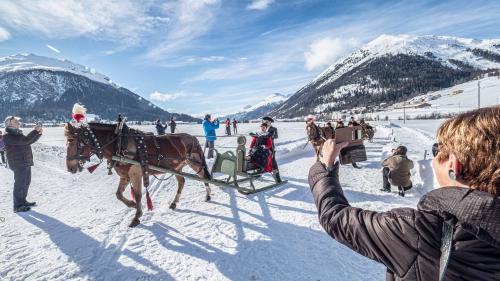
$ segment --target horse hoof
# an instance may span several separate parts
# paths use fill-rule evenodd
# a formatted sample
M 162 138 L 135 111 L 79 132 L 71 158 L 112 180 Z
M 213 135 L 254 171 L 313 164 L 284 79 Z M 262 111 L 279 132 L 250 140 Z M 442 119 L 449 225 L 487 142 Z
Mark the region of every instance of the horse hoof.
M 206 202 L 209 202 L 211 200 L 211 196 L 209 195 L 207 195 L 206 198 Z
M 176 208 L 176 203 L 171 203 L 169 207 L 169 208 L 173 210 L 174 209 Z
M 130 222 L 129 227 L 135 227 L 139 225 L 140 224 L 140 220 L 138 219 L 133 219 L 131 223 Z

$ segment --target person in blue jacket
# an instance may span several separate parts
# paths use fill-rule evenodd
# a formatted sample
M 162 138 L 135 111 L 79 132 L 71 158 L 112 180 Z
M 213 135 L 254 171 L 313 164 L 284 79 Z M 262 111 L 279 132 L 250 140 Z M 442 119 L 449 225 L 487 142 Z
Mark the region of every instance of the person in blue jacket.
M 202 123 L 206 139 L 205 148 L 209 148 L 207 159 L 209 159 L 213 158 L 214 144 L 215 140 L 217 139 L 215 130 L 219 128 L 219 120 L 217 119 L 213 120 L 212 122 L 211 117 L 208 113 L 204 119 Z

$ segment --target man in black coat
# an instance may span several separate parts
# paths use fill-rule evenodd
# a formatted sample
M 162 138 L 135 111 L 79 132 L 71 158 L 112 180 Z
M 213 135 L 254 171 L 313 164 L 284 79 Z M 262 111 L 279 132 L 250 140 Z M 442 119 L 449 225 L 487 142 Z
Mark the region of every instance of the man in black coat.
M 173 117 L 171 117 L 170 120 L 169 124 L 171 133 L 174 134 L 175 132 L 176 127 L 176 123 Z
M 26 199 L 31 181 L 31 166 L 33 166 L 33 156 L 31 148 L 31 144 L 35 143 L 40 137 L 43 131 L 41 125 L 37 125 L 34 130 L 30 132 L 27 136 L 23 135 L 22 131 L 19 129 L 21 124 L 18 118 L 11 116 L 5 119 L 6 133 L 3 138 L 5 143 L 5 147 L 8 165 L 10 169 L 14 172 L 15 181 L 13 194 L 14 212 L 24 212 L 29 211 L 32 206 L 37 204 L 34 202 L 28 202 Z
M 165 135 L 165 131 L 168 125 L 163 125 L 162 121 L 159 119 L 157 119 L 156 122 L 155 127 L 157 131 L 157 134 L 160 135 Z

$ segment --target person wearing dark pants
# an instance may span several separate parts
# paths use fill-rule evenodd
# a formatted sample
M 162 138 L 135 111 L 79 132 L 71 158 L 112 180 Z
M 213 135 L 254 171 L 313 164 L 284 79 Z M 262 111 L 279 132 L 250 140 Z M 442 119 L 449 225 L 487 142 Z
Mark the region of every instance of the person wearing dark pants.
M 234 117 L 232 122 L 233 126 L 233 131 L 234 135 L 237 135 L 238 132 L 237 127 L 238 122 L 237 121 Z
M 6 164 L 5 155 L 5 144 L 3 140 L 3 134 L 1 130 L 0 131 L 0 156 L 1 164 L 4 165 Z
M 176 127 L 176 123 L 173 117 L 171 117 L 170 120 L 169 124 L 171 133 L 174 134 L 175 132 Z
M 14 172 L 14 178 L 15 180 L 13 194 L 14 212 L 22 212 L 29 211 L 32 206 L 37 204 L 34 202 L 28 202 L 26 199 L 31 181 L 31 166 L 33 166 L 33 156 L 31 146 L 34 143 L 39 139 L 43 131 L 41 125 L 37 125 L 34 130 L 25 136 L 20 129 L 20 123 L 19 118 L 11 116 L 5 119 L 6 133 L 3 138 L 5 144 L 7 160 L 9 168 Z
M 15 182 L 14 185 L 13 200 L 15 209 L 21 206 L 31 205 L 35 205 L 34 204 L 26 201 L 26 199 L 31 181 L 31 166 L 27 166 L 23 167 L 11 168 L 14 173 L 14 178 Z M 32 207 L 28 206 L 26 207 Z
M 203 120 L 202 124 L 206 139 L 205 148 L 209 148 L 209 153 L 208 151 L 207 159 L 209 159 L 213 158 L 214 147 L 214 143 L 216 139 L 217 139 L 215 130 L 219 128 L 219 121 L 218 119 L 212 120 L 211 116 L 208 113 Z
M 210 159 L 214 157 L 214 140 L 208 140 L 207 138 L 205 145 L 206 148 L 208 148 L 208 152 L 207 159 Z

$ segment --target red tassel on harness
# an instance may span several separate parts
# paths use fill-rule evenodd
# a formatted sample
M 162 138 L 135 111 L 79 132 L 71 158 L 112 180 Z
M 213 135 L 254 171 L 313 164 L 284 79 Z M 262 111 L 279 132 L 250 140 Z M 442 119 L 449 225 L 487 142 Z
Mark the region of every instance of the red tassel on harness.
M 130 192 L 131 190 L 131 200 L 134 201 L 135 201 L 135 197 L 133 188 L 131 186 Z
M 146 193 L 147 205 L 148 211 L 152 211 L 153 209 L 153 204 L 148 190 Z
M 87 169 L 89 173 L 93 173 L 97 168 L 100 164 L 100 163 L 93 165 L 88 167 Z

